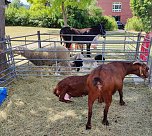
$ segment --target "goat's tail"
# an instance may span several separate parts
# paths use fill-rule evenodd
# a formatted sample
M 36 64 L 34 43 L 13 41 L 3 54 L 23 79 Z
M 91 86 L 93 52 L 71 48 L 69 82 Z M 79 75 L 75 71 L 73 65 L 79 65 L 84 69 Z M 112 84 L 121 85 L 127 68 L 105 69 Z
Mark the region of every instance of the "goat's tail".
M 99 77 L 95 77 L 92 82 L 94 86 L 95 86 L 100 90 L 101 90 L 103 86 L 103 82 L 101 78 Z

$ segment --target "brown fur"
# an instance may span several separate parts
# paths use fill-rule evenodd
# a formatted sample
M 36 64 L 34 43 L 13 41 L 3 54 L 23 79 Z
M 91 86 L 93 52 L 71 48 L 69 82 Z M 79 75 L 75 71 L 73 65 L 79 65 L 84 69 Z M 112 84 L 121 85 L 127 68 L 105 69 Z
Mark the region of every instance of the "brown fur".
M 83 76 L 71 76 L 64 79 L 59 82 L 54 90 L 54 94 L 59 97 L 59 101 L 66 102 L 70 102 L 69 100 L 65 100 L 64 97 L 66 93 L 71 97 L 80 97 L 86 95 L 88 95 L 88 92 L 86 86 L 87 77 L 90 75 L 85 75 Z
M 88 121 L 86 127 L 86 129 L 91 129 L 91 125 L 92 109 L 94 101 L 98 98 L 100 98 L 100 101 L 106 102 L 105 103 L 104 115 L 102 123 L 105 125 L 109 125 L 107 118 L 108 111 L 112 101 L 112 95 L 118 90 L 120 97 L 120 104 L 123 105 L 126 103 L 123 100 L 123 91 L 122 93 L 123 85 L 123 81 L 126 75 L 130 74 L 134 74 L 138 76 L 143 78 L 147 78 L 149 74 L 148 71 L 149 69 L 147 65 L 143 63 L 143 64 L 136 62 L 137 63 L 127 62 L 112 62 L 110 63 L 101 65 L 92 71 L 87 80 L 88 92 Z

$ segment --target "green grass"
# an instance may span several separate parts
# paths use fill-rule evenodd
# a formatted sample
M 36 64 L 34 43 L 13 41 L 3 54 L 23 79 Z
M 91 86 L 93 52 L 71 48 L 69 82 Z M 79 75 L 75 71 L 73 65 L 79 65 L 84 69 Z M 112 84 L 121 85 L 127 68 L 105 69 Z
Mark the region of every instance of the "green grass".
M 34 27 L 30 27 L 14 26 L 6 26 L 5 31 L 6 31 L 6 35 L 8 35 L 12 38 L 16 37 L 20 37 L 21 38 L 16 38 L 14 39 L 19 41 L 12 41 L 11 43 L 13 47 L 16 46 L 28 44 L 34 41 L 38 42 L 37 41 L 38 39 L 37 32 L 38 31 L 40 31 L 41 34 L 45 33 L 50 34 L 50 33 L 55 35 L 41 35 L 41 40 L 45 40 L 50 38 L 53 37 L 58 37 L 59 31 L 59 29 L 52 28 L 48 28 Z M 29 35 L 35 35 L 33 36 L 27 36 Z M 22 40 L 24 41 L 21 41 Z
M 50 28 L 52 29 L 48 28 L 34 27 L 29 27 L 15 26 L 6 26 L 5 29 L 6 32 L 5 33 L 11 37 L 23 36 L 31 34 L 36 34 L 38 30 L 39 31 L 42 33 L 46 33 L 51 32 L 58 33 L 59 31 L 59 29 L 52 28 L 54 29 Z

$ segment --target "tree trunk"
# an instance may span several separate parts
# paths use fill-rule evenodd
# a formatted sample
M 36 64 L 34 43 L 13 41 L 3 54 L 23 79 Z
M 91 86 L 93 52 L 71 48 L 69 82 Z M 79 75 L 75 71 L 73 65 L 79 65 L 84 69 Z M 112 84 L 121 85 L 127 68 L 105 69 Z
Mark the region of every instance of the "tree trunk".
M 67 17 L 64 5 L 64 2 L 62 2 L 62 11 L 64 23 L 64 26 L 68 26 L 67 21 Z
M 5 0 L 0 0 L 0 40 L 4 40 L 5 36 Z
M 5 39 L 5 0 L 0 0 L 0 72 L 5 69 L 6 69 L 7 66 L 6 59 L 7 61 L 6 57 L 6 53 L 1 53 L 4 52 L 6 47 L 5 46 L 5 42 L 3 42 Z M 0 74 L 0 78 L 2 75 L 3 74 Z

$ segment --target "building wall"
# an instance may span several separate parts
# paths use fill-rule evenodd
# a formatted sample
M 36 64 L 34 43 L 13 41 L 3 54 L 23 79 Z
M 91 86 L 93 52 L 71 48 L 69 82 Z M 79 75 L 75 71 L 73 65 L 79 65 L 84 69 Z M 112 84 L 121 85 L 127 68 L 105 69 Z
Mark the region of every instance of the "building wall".
M 131 18 L 133 16 L 132 13 L 131 9 L 130 8 L 130 0 L 98 0 L 97 5 L 97 6 L 101 7 L 103 11 L 103 15 L 114 16 L 120 16 L 120 20 L 122 23 L 126 23 L 128 18 Z M 112 9 L 113 2 L 121 2 L 121 12 L 113 12 Z

